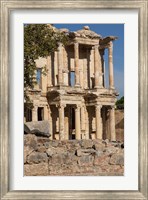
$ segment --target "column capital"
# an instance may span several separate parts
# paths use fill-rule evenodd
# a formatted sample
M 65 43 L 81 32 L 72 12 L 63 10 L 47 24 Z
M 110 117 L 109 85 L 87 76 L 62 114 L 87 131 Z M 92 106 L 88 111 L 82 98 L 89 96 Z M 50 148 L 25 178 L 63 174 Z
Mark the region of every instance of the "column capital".
M 95 44 L 93 47 L 95 48 L 93 49 L 98 49 L 99 48 L 99 44 Z
M 59 108 L 65 108 L 66 107 L 66 103 L 60 103 L 56 106 Z
M 35 111 L 37 110 L 38 106 L 36 105 L 34 105 L 32 110 Z
M 111 109 L 115 109 L 115 105 L 111 105 L 110 108 Z
M 76 107 L 76 111 L 81 110 L 79 109 L 83 106 L 79 105 L 76 105 L 75 109 Z
M 79 45 L 79 42 L 78 41 L 74 41 L 74 45 Z
M 95 106 L 96 110 L 99 109 L 103 108 L 102 107 L 102 105 L 100 104 L 96 104 Z
M 112 48 L 113 44 L 113 42 L 111 41 L 108 43 L 108 45 L 109 43 L 108 48 Z

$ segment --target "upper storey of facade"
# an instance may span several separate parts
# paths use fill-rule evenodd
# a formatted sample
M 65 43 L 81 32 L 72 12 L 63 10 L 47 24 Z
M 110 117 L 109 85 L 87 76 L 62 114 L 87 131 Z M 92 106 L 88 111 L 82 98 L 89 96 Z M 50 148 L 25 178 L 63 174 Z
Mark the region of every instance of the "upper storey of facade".
M 66 29 L 61 29 L 58 31 L 64 32 L 70 39 L 70 43 L 66 46 L 59 42 L 58 50 L 53 53 L 46 58 L 40 58 L 36 60 L 37 70 L 37 77 L 38 85 L 34 86 L 36 90 L 46 94 L 55 90 L 64 91 L 66 90 L 70 92 L 77 91 L 87 93 L 91 92 L 95 93 L 99 93 L 100 91 L 104 94 L 115 94 L 114 80 L 113 63 L 113 41 L 118 37 L 111 36 L 104 38 L 100 35 L 92 31 L 88 26 L 84 26 L 82 30 L 79 30 L 75 32 L 71 32 Z M 109 73 L 108 77 L 109 81 L 109 86 L 107 89 L 105 79 L 106 79 L 104 57 L 105 49 L 108 49 L 108 68 Z M 47 70 L 47 76 L 42 75 L 41 71 L 45 66 Z M 57 31 L 57 29 L 54 30 Z

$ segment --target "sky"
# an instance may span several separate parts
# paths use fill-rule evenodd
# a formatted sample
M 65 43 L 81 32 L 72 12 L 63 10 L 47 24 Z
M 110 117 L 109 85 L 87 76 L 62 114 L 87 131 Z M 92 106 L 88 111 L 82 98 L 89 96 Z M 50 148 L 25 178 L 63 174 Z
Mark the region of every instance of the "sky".
M 118 99 L 124 96 L 124 24 L 54 24 L 55 27 L 60 28 L 66 28 L 70 30 L 71 31 L 75 31 L 79 30 L 83 28 L 83 26 L 89 26 L 91 30 L 99 34 L 103 37 L 112 36 L 116 36 L 119 38 L 113 42 L 113 56 L 114 74 L 114 80 L 115 88 L 119 94 Z M 108 87 L 108 64 L 108 53 L 106 48 L 104 57 L 105 63 L 105 71 L 106 87 Z

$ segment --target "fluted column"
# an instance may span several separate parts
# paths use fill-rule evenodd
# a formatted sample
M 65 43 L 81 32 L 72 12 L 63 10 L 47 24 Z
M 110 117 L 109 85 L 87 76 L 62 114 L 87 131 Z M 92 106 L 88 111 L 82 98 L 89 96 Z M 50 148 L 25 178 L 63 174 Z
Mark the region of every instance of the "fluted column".
M 62 75 L 63 71 L 63 65 L 62 50 L 62 45 L 63 44 L 59 43 L 58 50 L 58 85 L 62 85 L 63 83 L 63 73 Z
M 79 71 L 79 45 L 76 41 L 76 43 L 74 43 L 74 51 L 75 65 L 75 86 L 80 86 L 80 82 Z
M 37 106 L 34 106 L 33 110 L 32 108 L 32 121 L 38 121 L 38 117 L 37 112 L 38 107 Z
M 109 85 L 110 89 L 114 89 L 114 81 L 113 66 L 113 45 L 112 41 L 110 41 L 108 49 L 108 54 L 109 68 Z
M 75 110 L 75 135 L 76 139 L 81 139 L 81 133 L 80 120 L 80 107 L 78 104 Z
M 115 128 L 115 110 L 114 106 L 111 106 L 110 113 L 110 127 L 111 141 L 116 141 L 116 137 Z
M 102 139 L 102 134 L 103 136 L 102 131 L 102 125 L 101 110 L 102 106 L 100 105 L 96 105 L 96 138 L 98 139 Z
M 59 107 L 59 140 L 64 140 L 64 133 L 65 135 L 64 130 L 64 123 L 65 125 L 64 120 L 64 111 L 65 105 L 64 104 L 60 104 Z

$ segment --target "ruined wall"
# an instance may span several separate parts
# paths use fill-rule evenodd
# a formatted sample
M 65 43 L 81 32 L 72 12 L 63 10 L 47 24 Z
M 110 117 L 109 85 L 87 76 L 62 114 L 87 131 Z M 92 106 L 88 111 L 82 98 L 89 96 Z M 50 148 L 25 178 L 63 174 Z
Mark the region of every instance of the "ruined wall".
M 94 140 L 79 140 L 81 141 L 75 140 L 55 141 L 51 141 L 47 138 L 38 137 L 34 135 L 29 134 L 24 136 L 24 176 L 37 176 L 60 175 L 102 175 L 100 176 L 109 175 L 117 176 L 119 175 L 123 175 L 124 171 L 124 145 L 120 143 L 109 143 L 108 140 L 104 141 Z

